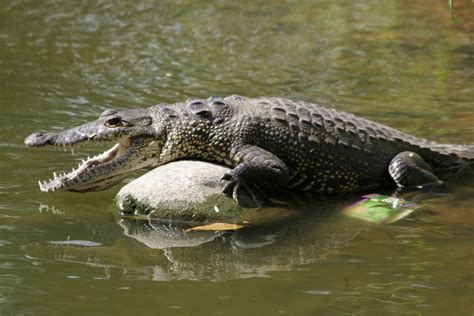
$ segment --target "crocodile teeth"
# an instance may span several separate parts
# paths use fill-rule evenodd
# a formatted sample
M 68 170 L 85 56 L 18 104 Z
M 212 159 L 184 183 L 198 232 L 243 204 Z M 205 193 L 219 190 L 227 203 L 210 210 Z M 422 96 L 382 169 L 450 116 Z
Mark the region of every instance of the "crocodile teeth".
M 82 159 L 75 168 L 68 172 L 53 172 L 53 179 L 49 179 L 49 181 L 38 181 L 41 191 L 46 192 L 51 192 L 58 191 L 65 188 L 71 187 L 82 181 L 85 182 L 92 178 L 92 170 L 98 168 L 102 168 L 103 165 L 110 163 L 126 154 L 130 146 L 129 142 L 124 140 L 123 142 L 117 143 L 111 148 L 100 154 L 86 157 L 88 159 Z M 112 168 L 109 167 L 95 172 L 93 175 L 100 174 L 108 171 Z

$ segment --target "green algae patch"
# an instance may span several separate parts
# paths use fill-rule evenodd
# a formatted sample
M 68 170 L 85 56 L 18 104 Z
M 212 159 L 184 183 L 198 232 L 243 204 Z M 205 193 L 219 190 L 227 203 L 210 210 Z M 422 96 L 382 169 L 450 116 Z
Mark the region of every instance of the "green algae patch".
M 143 202 L 133 197 L 129 194 L 122 200 L 124 201 L 117 201 L 118 206 L 121 211 L 122 212 L 126 214 L 132 214 L 141 215 L 145 216 L 153 212 L 153 208 L 146 203 Z
M 122 200 L 117 200 L 117 204 L 123 215 L 127 216 L 146 217 L 151 219 L 166 220 L 195 223 L 214 223 L 216 222 L 234 224 L 240 224 L 244 226 L 260 226 L 290 219 L 298 215 L 298 211 L 284 207 L 271 207 L 245 208 L 239 207 L 235 201 L 221 194 L 215 194 L 208 197 L 205 202 L 187 202 L 178 200 L 160 203 L 155 206 L 151 206 L 148 201 L 139 200 L 129 195 L 125 196 Z
M 130 195 L 125 196 L 123 200 L 117 200 L 117 204 L 121 212 L 125 215 L 132 215 L 141 217 L 145 216 L 149 218 L 155 219 L 205 223 L 205 222 L 222 221 L 232 223 L 241 222 L 241 215 L 244 213 L 243 208 L 239 207 L 234 201 L 221 194 L 215 194 L 206 198 L 205 202 L 190 202 L 178 200 L 161 202 L 153 206 L 147 200 L 139 200 Z

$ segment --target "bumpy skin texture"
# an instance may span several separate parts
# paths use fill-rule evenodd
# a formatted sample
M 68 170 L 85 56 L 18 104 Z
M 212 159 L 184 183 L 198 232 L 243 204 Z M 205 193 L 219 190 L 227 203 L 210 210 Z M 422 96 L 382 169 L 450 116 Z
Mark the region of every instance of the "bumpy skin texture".
M 264 97 L 252 99 L 234 95 L 223 99 L 211 97 L 207 100 L 192 100 L 172 105 L 158 105 L 142 111 L 151 118 L 153 130 L 143 128 L 144 138 L 141 143 L 155 141 L 156 147 L 147 146 L 146 158 L 157 157 L 149 166 L 155 167 L 178 159 L 194 159 L 210 161 L 230 166 L 234 169 L 222 179 L 223 191 L 243 205 L 261 204 L 266 198 L 262 191 L 273 186 L 281 186 L 324 193 L 360 191 L 386 186 L 417 186 L 427 182 L 438 182 L 461 173 L 474 164 L 474 147 L 470 146 L 437 144 L 405 134 L 389 127 L 343 112 L 309 103 L 277 98 Z M 34 133 L 25 142 L 31 146 L 38 146 Z M 134 126 L 133 143 L 140 139 L 140 134 Z M 112 113 L 124 120 L 126 111 Z M 104 125 L 100 118 L 96 123 L 104 134 Z M 120 134 L 125 135 L 127 130 L 122 126 Z
M 192 100 L 172 107 L 156 108 L 160 111 L 172 112 L 175 119 L 170 119 L 167 124 L 168 136 L 160 157 L 160 163 L 186 158 L 201 159 L 225 164 L 235 168 L 222 178 L 223 192 L 245 206 L 252 206 L 265 203 L 264 189 L 273 186 L 281 186 L 324 193 L 362 191 L 395 184 L 400 187 L 409 187 L 441 182 L 468 169 L 474 160 L 474 148 L 469 146 L 437 144 L 408 135 L 391 128 L 342 112 L 308 103 L 276 98 L 264 98 L 250 99 L 235 95 L 224 99 Z

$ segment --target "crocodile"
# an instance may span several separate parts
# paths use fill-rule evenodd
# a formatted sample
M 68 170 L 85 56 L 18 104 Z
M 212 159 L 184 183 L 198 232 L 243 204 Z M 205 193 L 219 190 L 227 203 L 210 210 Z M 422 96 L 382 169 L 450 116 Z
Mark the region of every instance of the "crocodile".
M 56 174 L 48 181 L 39 182 L 40 191 L 51 192 L 60 190 L 82 192 L 104 190 L 120 182 L 132 171 L 153 168 L 176 160 L 187 159 L 202 160 L 225 165 L 233 169 L 224 174 L 220 182 L 224 194 L 235 199 L 239 205 L 251 207 L 267 203 L 266 192 L 281 187 L 323 193 L 350 192 L 365 191 L 383 187 L 418 188 L 443 182 L 473 169 L 474 161 L 474 146 L 436 143 L 407 134 L 387 126 L 344 112 L 316 104 L 273 97 L 248 98 L 236 95 L 223 98 L 193 99 L 173 104 L 159 104 L 152 107 L 119 111 L 110 109 L 103 112 L 97 120 L 60 132 L 35 132 L 25 139 L 26 146 L 73 146 L 84 142 L 105 143 L 115 143 L 111 148 L 100 154 L 82 161 L 77 168 L 67 173 Z

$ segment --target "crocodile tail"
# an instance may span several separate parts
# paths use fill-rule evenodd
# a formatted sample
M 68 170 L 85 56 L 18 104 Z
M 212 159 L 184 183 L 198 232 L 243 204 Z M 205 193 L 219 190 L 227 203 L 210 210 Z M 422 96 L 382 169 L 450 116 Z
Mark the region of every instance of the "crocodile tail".
M 467 152 L 468 160 L 470 161 L 471 165 L 474 165 L 474 146 L 466 146 L 467 148 Z
M 459 145 L 459 151 L 458 155 L 462 158 L 466 160 L 472 164 L 474 164 L 474 146 L 466 145 L 468 146 Z
M 474 165 L 474 146 L 472 145 L 465 145 L 445 144 L 438 144 L 434 146 L 435 150 L 443 154 L 450 155 L 454 154 L 455 155 L 465 161 L 466 161 L 472 165 Z
M 474 174 L 474 146 L 465 146 L 466 148 L 465 153 L 466 159 L 470 167 L 468 173 L 470 174 Z

